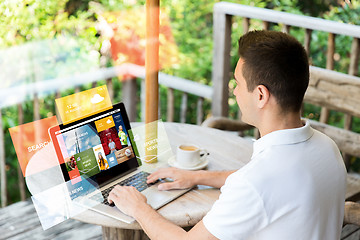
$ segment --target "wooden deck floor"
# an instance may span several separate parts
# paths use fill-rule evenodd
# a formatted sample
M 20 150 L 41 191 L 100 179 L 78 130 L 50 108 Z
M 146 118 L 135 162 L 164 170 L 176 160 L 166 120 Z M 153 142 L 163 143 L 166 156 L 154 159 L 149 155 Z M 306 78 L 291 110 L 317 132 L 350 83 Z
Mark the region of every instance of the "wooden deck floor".
M 70 240 L 74 239 L 79 240 L 91 239 L 98 240 L 102 239 L 102 228 L 99 226 L 88 224 L 73 220 L 68 220 L 45 231 L 43 231 L 36 212 L 31 200 L 29 200 L 13 204 L 5 208 L 0 209 L 0 240 L 13 240 L 32 239 L 36 240 L 43 239 L 56 239 L 60 240 L 65 239 Z M 348 225 L 343 228 L 341 240 L 360 240 L 360 228 L 353 225 Z
M 42 228 L 35 209 L 31 200 L 29 200 L 13 204 L 5 208 L 0 208 L 0 239 L 12 240 L 35 239 L 33 240 L 46 239 L 73 239 L 80 240 L 91 239 L 98 240 L 102 239 L 102 227 L 84 223 L 70 219 L 45 231 Z

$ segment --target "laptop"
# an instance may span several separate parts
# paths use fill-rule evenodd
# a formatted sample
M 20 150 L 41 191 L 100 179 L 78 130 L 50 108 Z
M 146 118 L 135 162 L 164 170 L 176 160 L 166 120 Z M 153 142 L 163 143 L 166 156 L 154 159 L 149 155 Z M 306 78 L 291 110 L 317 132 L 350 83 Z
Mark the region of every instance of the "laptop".
M 124 214 L 114 206 L 110 206 L 107 200 L 108 195 L 112 188 L 118 184 L 136 187 L 140 192 L 146 196 L 148 204 L 154 209 L 158 209 L 168 203 L 190 190 L 190 189 L 179 190 L 159 191 L 157 185 L 166 180 L 160 179 L 159 182 L 151 185 L 146 184 L 146 177 L 151 173 L 145 172 L 140 170 L 141 161 L 137 156 L 137 148 L 134 141 L 129 137 L 130 123 L 123 103 L 114 104 L 112 108 L 82 119 L 65 125 L 62 124 L 49 129 L 49 133 L 55 149 L 60 165 L 63 177 L 68 186 L 69 193 L 76 191 L 83 190 L 79 181 L 85 181 L 90 184 L 100 191 L 91 191 L 87 193 L 85 197 L 86 201 L 76 201 L 76 203 L 110 217 L 129 223 L 133 222 L 134 218 Z

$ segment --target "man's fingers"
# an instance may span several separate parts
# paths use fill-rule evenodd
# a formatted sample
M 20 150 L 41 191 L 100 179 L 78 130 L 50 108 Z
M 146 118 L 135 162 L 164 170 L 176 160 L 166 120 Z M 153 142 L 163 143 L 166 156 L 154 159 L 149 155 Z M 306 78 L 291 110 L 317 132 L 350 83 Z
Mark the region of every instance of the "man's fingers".
M 171 178 L 172 176 L 172 168 L 162 168 L 164 169 L 160 169 L 155 172 L 151 174 L 147 177 L 147 183 L 151 183 L 155 182 L 159 179 L 166 178 Z
M 116 197 L 116 196 L 112 190 L 109 194 L 108 198 L 107 199 L 109 203 L 113 203 L 113 198 Z
M 163 183 L 158 185 L 158 189 L 161 190 L 167 190 L 174 189 L 178 189 L 179 187 L 177 182 L 166 182 L 168 183 Z

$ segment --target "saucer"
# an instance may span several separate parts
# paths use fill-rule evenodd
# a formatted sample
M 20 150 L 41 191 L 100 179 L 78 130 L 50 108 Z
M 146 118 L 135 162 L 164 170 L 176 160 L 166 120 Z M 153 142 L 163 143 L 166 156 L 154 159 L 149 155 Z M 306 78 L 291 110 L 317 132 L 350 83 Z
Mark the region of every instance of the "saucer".
M 207 158 L 202 161 L 202 162 L 195 166 L 191 167 L 185 167 L 180 165 L 176 162 L 175 158 L 171 158 L 168 160 L 168 164 L 172 167 L 174 167 L 185 170 L 199 170 L 204 168 L 208 165 L 209 161 Z

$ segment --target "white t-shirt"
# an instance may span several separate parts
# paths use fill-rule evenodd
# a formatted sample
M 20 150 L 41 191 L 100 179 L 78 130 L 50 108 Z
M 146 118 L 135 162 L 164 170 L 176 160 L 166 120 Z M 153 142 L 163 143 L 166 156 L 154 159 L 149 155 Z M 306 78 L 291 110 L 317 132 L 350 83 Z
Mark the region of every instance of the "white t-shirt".
M 209 232 L 219 239 L 248 239 L 285 240 L 294 239 L 309 240 L 314 239 L 339 240 L 341 231 L 343 218 L 346 184 L 346 170 L 341 156 L 337 147 L 333 141 L 325 135 L 311 128 L 308 121 L 305 126 L 300 128 L 276 131 L 268 134 L 254 142 L 253 153 L 251 160 L 247 165 L 229 176 L 221 190 L 221 195 L 203 221 L 205 226 Z

